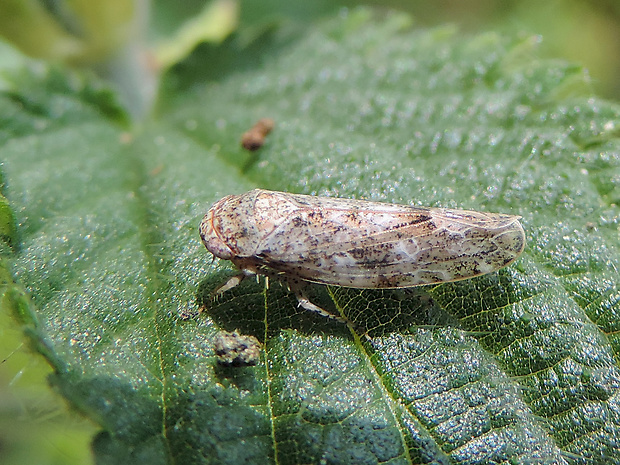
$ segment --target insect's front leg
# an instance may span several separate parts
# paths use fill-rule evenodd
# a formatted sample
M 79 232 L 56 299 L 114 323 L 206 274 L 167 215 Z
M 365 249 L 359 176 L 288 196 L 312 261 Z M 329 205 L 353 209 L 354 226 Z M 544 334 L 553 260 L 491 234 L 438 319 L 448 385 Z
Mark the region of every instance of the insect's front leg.
M 214 295 L 218 296 L 240 284 L 246 277 L 251 276 L 255 274 L 253 271 L 242 269 L 240 273 L 230 278 L 222 285 L 215 289 Z
M 237 260 L 233 262 L 240 271 L 237 275 L 231 277 L 214 291 L 214 295 L 218 296 L 231 289 L 239 285 L 245 278 L 253 276 L 264 276 L 266 279 L 266 284 L 268 288 L 268 279 L 281 279 L 281 275 L 276 272 L 264 267 L 259 267 L 247 260 Z

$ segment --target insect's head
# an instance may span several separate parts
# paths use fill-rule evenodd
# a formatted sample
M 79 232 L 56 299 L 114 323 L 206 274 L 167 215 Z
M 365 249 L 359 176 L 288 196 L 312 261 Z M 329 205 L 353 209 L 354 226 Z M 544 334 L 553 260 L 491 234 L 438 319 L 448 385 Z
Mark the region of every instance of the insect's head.
M 215 256 L 221 259 L 229 260 L 234 256 L 233 252 L 219 236 L 217 231 L 213 224 L 213 213 L 215 206 L 209 210 L 203 219 L 199 227 L 200 235 L 203 243 L 209 252 L 210 252 Z

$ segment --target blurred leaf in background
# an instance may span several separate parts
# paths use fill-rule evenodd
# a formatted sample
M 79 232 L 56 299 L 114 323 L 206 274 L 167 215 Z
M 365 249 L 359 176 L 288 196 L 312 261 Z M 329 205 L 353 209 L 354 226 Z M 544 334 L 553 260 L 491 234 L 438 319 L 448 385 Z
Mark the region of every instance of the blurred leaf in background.
M 0 35 L 29 55 L 57 62 L 88 67 L 113 84 L 133 116 L 139 118 L 147 116 L 159 94 L 158 85 L 161 75 L 171 66 L 181 61 L 200 43 L 219 43 L 235 31 L 240 42 L 247 45 L 273 26 L 296 34 L 313 24 L 311 20 L 337 12 L 339 8 L 359 4 L 354 0 L 301 2 L 284 2 L 280 0 L 268 0 L 261 2 L 239 2 L 235 0 L 189 0 L 173 4 L 163 1 L 136 0 L 132 1 L 107 0 L 95 3 L 82 0 L 27 1 L 8 0 L 0 4 Z M 511 35 L 541 35 L 544 39 L 538 53 L 543 57 L 569 59 L 585 65 L 592 75 L 595 88 L 603 95 L 619 99 L 620 85 L 616 77 L 620 72 L 620 4 L 614 0 L 595 2 L 575 0 L 556 0 L 542 4 L 533 0 L 501 2 L 478 0 L 466 2 L 404 2 L 400 0 L 390 0 L 386 2 L 373 2 L 381 9 L 394 8 L 411 13 L 419 25 L 432 26 L 453 22 L 468 31 L 495 30 Z
M 534 0 L 502 1 L 475 0 L 464 2 L 443 1 L 435 2 L 414 2 L 399 0 L 389 0 L 385 2 L 376 2 L 378 6 L 396 8 L 411 12 L 420 23 L 427 26 L 451 23 L 458 24 L 462 30 L 469 31 L 494 30 L 509 35 L 522 35 L 539 34 L 542 39 L 541 45 L 538 49 L 539 56 L 551 59 L 564 59 L 582 64 L 590 73 L 594 87 L 598 93 L 616 100 L 620 99 L 620 81 L 617 77 L 620 73 L 620 3 L 615 0 L 592 1 L 582 0 L 554 0 L 542 3 Z
M 8 463 L 85 463 L 90 440 L 96 463 L 373 463 L 476 462 L 619 463 L 618 280 L 619 106 L 593 97 L 588 77 L 580 66 L 539 58 L 539 37 L 490 33 L 467 35 L 450 26 L 411 29 L 411 16 L 362 9 L 333 11 L 337 5 L 261 3 L 184 3 L 154 2 L 151 27 L 124 57 L 160 56 L 157 66 L 137 65 L 159 89 L 154 114 L 144 113 L 138 126 L 127 116 L 153 106 L 144 99 L 138 106 L 93 75 L 31 60 L 8 47 L 0 48 L 0 136 L 4 201 L 0 203 L 0 234 L 3 238 L 2 359 L 2 443 Z M 335 323 L 298 309 L 294 298 L 282 286 L 245 283 L 214 303 L 208 294 L 232 272 L 228 263 L 212 262 L 196 234 L 199 220 L 214 200 L 258 186 L 286 191 L 521 214 L 529 242 L 522 259 L 503 271 L 479 279 L 412 290 L 362 291 L 315 286 L 313 300 L 372 329 L 370 343 Z M 225 368 L 216 364 L 212 343 L 220 329 L 254 335 L 265 345 L 257 367 Z M 238 145 L 242 133 L 263 116 L 275 118 L 276 128 L 260 151 L 250 155 Z M 239 29 L 229 38 L 218 20 L 215 36 L 200 27 L 217 13 Z M 58 399 L 40 382 L 47 373 L 53 389 L 91 424 L 65 414 Z M 204 304 L 203 314 L 185 321 L 179 315 Z

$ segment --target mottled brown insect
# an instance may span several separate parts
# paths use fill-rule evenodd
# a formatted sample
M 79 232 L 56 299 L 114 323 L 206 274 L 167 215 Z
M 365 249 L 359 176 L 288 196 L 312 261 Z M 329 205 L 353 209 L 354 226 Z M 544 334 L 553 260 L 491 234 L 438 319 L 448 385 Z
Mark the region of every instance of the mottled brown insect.
M 309 301 L 303 290 L 304 284 L 310 282 L 356 288 L 400 288 L 461 280 L 493 272 L 510 264 L 522 253 L 525 243 L 525 235 L 518 216 L 438 208 L 425 208 L 374 202 L 293 194 L 256 189 L 241 195 L 227 196 L 215 203 L 205 216 L 200 226 L 200 235 L 206 247 L 213 255 L 232 262 L 241 272 L 217 290 L 221 293 L 237 285 L 248 275 L 259 274 L 284 278 L 295 293 L 300 305 L 305 309 L 338 319 Z

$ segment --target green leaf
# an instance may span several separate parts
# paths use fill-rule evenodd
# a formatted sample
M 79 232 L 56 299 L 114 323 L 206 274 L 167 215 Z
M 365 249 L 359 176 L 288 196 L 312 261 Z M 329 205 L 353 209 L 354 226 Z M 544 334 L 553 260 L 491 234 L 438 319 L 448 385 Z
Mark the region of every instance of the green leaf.
M 218 0 L 205 5 L 200 13 L 194 16 L 183 25 L 173 38 L 158 46 L 155 58 L 161 67 L 166 68 L 176 64 L 184 58 L 200 43 L 210 41 L 219 43 L 237 27 L 238 6 L 236 2 L 228 0 Z
M 5 114 L 28 97 L 18 92 L 0 94 L 3 127 L 2 152 L 5 194 L 13 208 L 16 226 L 1 228 L 15 284 L 7 284 L 2 305 L 23 325 L 27 340 L 55 368 L 49 382 L 75 408 L 102 427 L 92 446 L 98 463 L 540 463 L 620 463 L 620 421 L 618 223 L 620 192 L 620 106 L 590 97 L 580 67 L 536 59 L 535 41 L 509 39 L 490 34 L 466 38 L 451 29 L 410 30 L 407 17 L 389 16 L 380 20 L 363 9 L 330 20 L 293 39 L 266 33 L 241 50 L 232 39 L 220 47 L 203 48 L 169 75 L 156 119 L 125 133 L 100 100 L 85 99 L 82 88 L 55 93 L 46 74 L 30 76 L 50 91 L 36 94 L 15 124 Z M 209 294 L 233 272 L 229 263 L 212 260 L 198 239 L 198 224 L 211 203 L 223 196 L 254 188 L 520 214 L 529 241 L 521 260 L 506 269 L 477 279 L 423 288 L 383 291 L 314 286 L 312 301 L 369 329 L 367 340 L 345 326 L 302 310 L 283 285 L 245 282 L 214 301 Z M 256 336 L 263 344 L 262 360 L 255 367 L 220 367 L 212 343 L 221 329 Z M 260 117 L 272 117 L 277 125 L 260 151 L 248 154 L 238 144 L 241 135 Z M 196 318 L 183 319 L 199 305 L 202 311 Z

